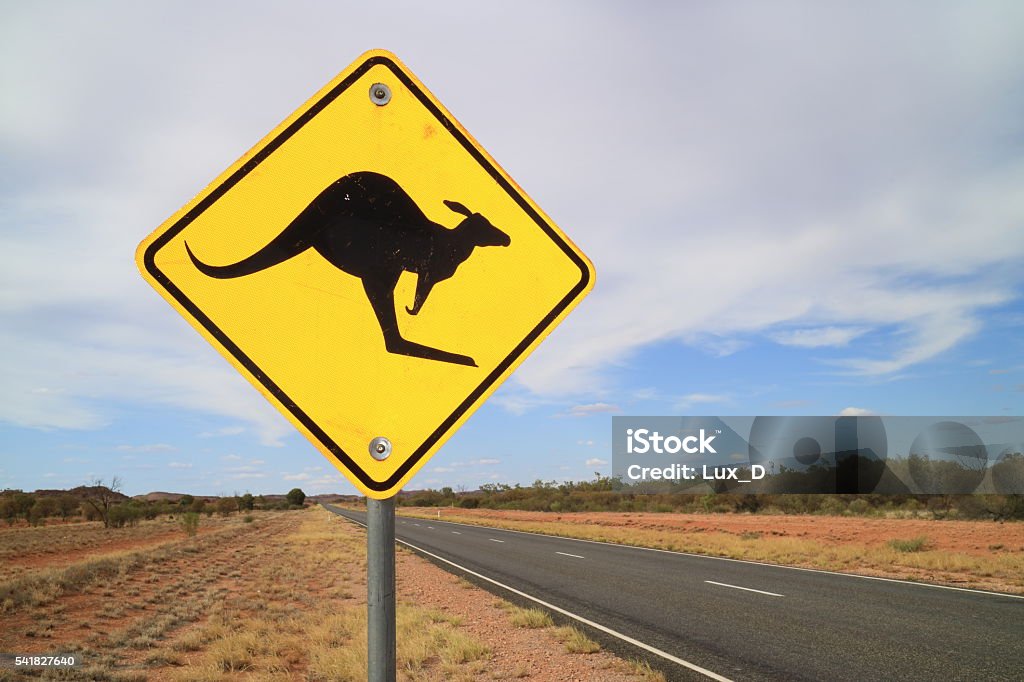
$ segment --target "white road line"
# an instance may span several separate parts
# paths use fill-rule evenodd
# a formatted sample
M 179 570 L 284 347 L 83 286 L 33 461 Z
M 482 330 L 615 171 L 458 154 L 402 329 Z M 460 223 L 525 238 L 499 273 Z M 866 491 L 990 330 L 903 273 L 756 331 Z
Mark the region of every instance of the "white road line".
M 779 594 L 745 587 L 728 584 L 707 580 L 703 582 L 715 585 L 741 590 L 777 597 L 783 597 L 784 595 Z
M 492 538 L 489 538 L 490 541 L 500 543 L 504 543 L 505 541 Z
M 646 551 L 711 560 L 739 563 L 782 569 L 893 583 L 907 586 L 940 589 L 1024 600 L 1024 595 L 949 586 L 875 576 L 783 565 L 757 561 L 713 556 L 610 542 L 606 542 L 524 531 L 450 521 L 444 521 L 448 524 L 500 532 L 516 533 L 548 538 Z
M 584 557 L 579 555 L 572 554 L 558 551 L 554 552 L 557 554 L 566 556 L 580 559 L 584 559 Z
M 452 534 L 456 534 L 461 535 L 462 533 L 458 531 L 451 531 Z
M 427 526 L 428 529 L 434 529 L 434 527 L 432 526 Z
M 412 525 L 419 527 L 420 525 L 419 523 L 415 523 Z
M 464 567 L 456 563 L 427 551 L 403 540 L 396 539 L 396 542 L 454 567 L 462 571 L 541 605 L 551 610 L 583 623 L 635 646 L 719 682 L 734 682 L 729 679 L 690 662 L 683 660 L 664 651 L 600 624 L 544 601 L 538 598 Z M 347 517 L 342 517 L 365 528 L 366 524 Z

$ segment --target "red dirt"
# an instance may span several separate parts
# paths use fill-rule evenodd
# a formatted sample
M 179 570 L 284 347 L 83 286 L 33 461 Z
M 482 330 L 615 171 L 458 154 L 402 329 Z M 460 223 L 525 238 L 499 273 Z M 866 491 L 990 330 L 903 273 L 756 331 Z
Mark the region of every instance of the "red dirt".
M 893 540 L 927 536 L 930 549 L 980 556 L 992 555 L 993 547 L 1001 545 L 1004 551 L 1024 551 L 1024 523 L 981 521 L 943 521 L 919 519 L 882 519 L 851 517 L 794 515 L 629 513 L 603 512 L 556 513 L 503 510 L 459 510 L 442 510 L 442 520 L 446 514 L 500 521 L 544 522 L 561 521 L 574 524 L 652 530 L 677 529 L 684 532 L 717 532 L 738 535 L 749 532 L 819 541 L 826 545 L 882 546 Z M 433 514 L 437 510 L 417 509 L 416 511 Z

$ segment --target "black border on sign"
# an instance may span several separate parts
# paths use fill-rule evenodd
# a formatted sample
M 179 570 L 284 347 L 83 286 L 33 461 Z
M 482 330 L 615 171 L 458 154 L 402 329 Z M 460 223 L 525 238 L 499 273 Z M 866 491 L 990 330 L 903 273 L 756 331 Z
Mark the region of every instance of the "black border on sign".
M 150 244 L 144 255 L 144 264 L 147 271 L 235 358 L 322 444 L 369 489 L 382 492 L 394 486 L 455 423 L 472 406 L 579 295 L 590 282 L 590 270 L 578 255 L 468 139 L 392 60 L 382 56 L 371 57 L 247 161 L 223 183 L 214 189 L 184 216 Z M 155 265 L 156 253 L 243 178 L 255 169 L 279 147 L 356 81 L 374 65 L 384 65 L 405 85 L 440 123 L 580 269 L 581 279 L 568 293 L 520 342 L 397 470 L 386 481 L 377 481 L 367 475 L 343 449 L 335 442 Z

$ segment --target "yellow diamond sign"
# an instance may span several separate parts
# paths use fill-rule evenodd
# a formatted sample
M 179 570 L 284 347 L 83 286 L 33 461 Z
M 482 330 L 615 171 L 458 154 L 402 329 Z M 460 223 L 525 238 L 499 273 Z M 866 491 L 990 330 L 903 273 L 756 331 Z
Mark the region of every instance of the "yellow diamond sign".
M 382 50 L 364 54 L 146 239 L 137 250 L 137 262 L 144 277 L 367 496 L 380 499 L 393 496 L 594 285 L 593 265 L 522 191 L 396 57 Z

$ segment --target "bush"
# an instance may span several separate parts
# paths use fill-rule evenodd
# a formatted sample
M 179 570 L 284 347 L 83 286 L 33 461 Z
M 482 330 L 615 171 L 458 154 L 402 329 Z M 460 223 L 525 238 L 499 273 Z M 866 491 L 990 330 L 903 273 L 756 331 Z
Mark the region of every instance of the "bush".
M 222 516 L 228 516 L 239 507 L 238 506 L 233 498 L 224 497 L 219 499 L 218 499 L 214 506 L 217 512 Z
M 190 511 L 185 513 L 182 517 L 181 521 L 181 525 L 187 536 L 191 537 L 197 534 L 200 518 L 199 513 Z
M 851 501 L 848 507 L 850 513 L 857 515 L 866 515 L 871 509 L 871 505 L 867 500 L 858 498 Z
M 899 552 L 910 553 L 924 551 L 928 545 L 928 539 L 922 536 L 907 540 L 895 539 L 889 542 L 890 547 Z
M 306 495 L 300 488 L 294 488 L 287 493 L 286 498 L 289 504 L 295 506 L 302 506 L 304 503 Z
M 135 504 L 127 503 L 123 503 L 111 507 L 108 513 L 109 527 L 114 528 L 121 528 L 126 526 L 133 527 L 137 525 L 138 521 L 143 515 L 143 510 Z

